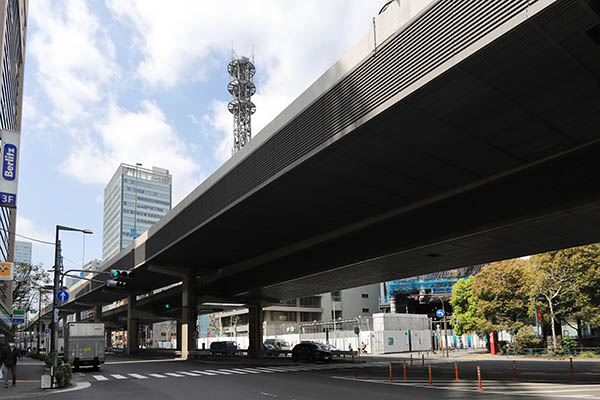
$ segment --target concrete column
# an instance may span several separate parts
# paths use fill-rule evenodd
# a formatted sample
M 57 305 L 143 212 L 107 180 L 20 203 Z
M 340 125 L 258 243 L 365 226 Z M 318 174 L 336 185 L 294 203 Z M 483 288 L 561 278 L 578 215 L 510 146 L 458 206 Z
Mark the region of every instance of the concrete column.
M 79 311 L 74 314 L 75 318 L 75 322 L 81 322 L 81 311 Z
M 195 333 L 197 328 L 197 311 L 195 283 L 195 275 L 190 274 L 183 279 L 182 292 L 182 308 L 181 331 L 178 331 L 177 342 L 179 348 L 179 343 L 181 342 L 182 359 L 188 359 L 190 351 L 196 350 L 197 342 Z
M 103 305 L 99 304 L 95 306 L 94 311 L 94 322 L 102 322 L 102 306 Z
M 176 323 L 176 335 L 175 333 L 176 339 L 176 350 L 182 350 L 182 325 L 181 321 L 177 320 Z
M 127 343 L 128 341 L 127 350 L 127 354 L 133 354 L 137 353 L 139 349 L 138 344 L 138 340 L 139 336 L 138 331 L 138 319 L 136 313 L 136 295 L 129 295 L 128 297 L 127 314 Z
M 262 326 L 263 328 L 262 313 L 262 308 L 259 306 L 248 306 L 249 314 L 249 323 L 248 327 L 249 331 L 249 337 L 248 356 L 252 358 L 256 358 L 260 356 L 262 352 L 263 347 Z
M 107 329 L 105 335 L 106 333 L 105 342 L 105 350 L 108 348 L 112 347 L 112 331 L 109 329 Z

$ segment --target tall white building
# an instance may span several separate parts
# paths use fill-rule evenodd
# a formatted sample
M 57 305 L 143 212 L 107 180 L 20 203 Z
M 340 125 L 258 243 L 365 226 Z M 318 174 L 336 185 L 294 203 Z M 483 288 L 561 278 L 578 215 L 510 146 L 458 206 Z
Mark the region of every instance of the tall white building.
M 15 242 L 14 261 L 28 264 L 32 264 L 32 242 L 16 241 Z
M 135 166 L 125 164 L 121 164 L 104 190 L 103 255 L 103 259 L 106 260 L 130 244 L 134 238 L 148 230 L 150 226 L 157 222 L 170 211 L 172 202 L 172 178 L 168 170 L 156 167 L 150 169 L 142 168 L 139 164 Z

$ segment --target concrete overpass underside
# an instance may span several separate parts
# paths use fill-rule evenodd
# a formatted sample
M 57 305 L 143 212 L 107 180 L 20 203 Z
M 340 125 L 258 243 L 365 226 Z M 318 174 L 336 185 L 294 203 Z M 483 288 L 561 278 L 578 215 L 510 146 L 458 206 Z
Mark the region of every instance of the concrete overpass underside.
M 484 2 L 438 1 L 367 54 L 351 69 L 339 62 L 220 169 L 197 188 L 169 214 L 120 254 L 105 262 L 104 268 L 136 269 L 129 289 L 140 294 L 184 279 L 191 293 L 250 304 L 291 298 L 600 241 L 600 16 L 596 2 L 581 0 L 512 0 Z M 71 303 L 113 301 L 123 293 L 98 286 Z

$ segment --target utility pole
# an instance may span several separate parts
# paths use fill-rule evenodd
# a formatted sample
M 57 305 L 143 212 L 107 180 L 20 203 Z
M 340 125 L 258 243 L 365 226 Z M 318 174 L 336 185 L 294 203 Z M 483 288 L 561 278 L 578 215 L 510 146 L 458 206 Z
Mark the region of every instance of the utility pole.
M 444 330 L 445 342 L 445 348 L 446 358 L 449 358 L 448 344 L 447 325 L 447 321 L 445 309 L 444 300 L 439 296 L 432 293 L 430 296 L 434 297 L 440 300 L 442 305 L 443 317 Z

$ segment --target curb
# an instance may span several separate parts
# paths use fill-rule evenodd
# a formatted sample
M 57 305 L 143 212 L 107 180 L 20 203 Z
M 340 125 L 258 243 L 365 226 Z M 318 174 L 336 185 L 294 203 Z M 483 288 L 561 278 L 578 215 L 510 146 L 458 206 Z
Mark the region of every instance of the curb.
M 79 382 L 73 386 L 65 389 L 55 390 L 44 390 L 43 392 L 39 392 L 20 394 L 15 395 L 6 397 L 2 396 L 2 399 L 21 399 L 39 397 L 57 394 L 74 391 L 90 388 L 92 383 L 88 382 Z

